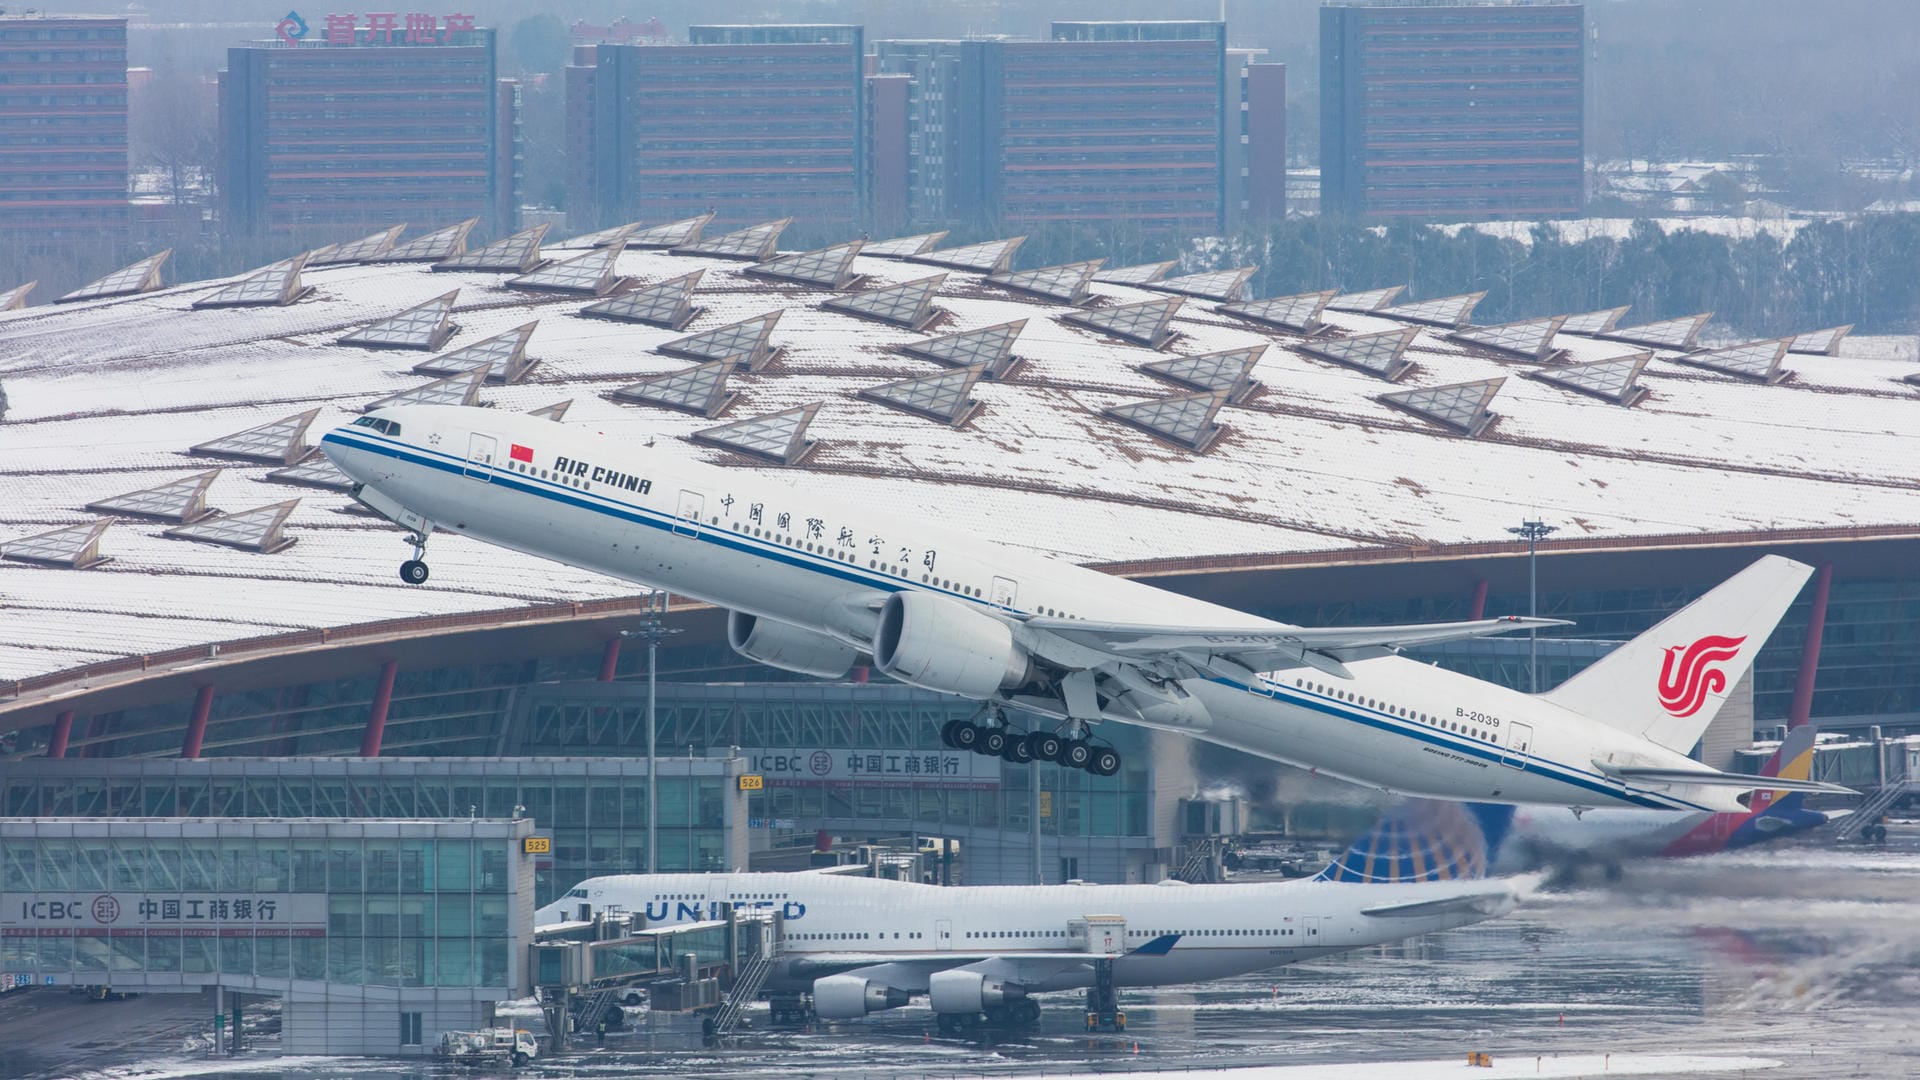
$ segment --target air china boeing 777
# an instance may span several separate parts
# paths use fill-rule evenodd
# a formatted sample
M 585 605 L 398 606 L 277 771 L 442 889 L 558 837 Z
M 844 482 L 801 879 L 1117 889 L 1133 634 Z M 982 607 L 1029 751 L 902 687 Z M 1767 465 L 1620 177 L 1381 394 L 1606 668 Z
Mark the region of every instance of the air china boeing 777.
M 1717 773 L 1686 756 L 1809 575 L 1808 566 L 1770 555 L 1553 691 L 1532 696 L 1398 656 L 1399 649 L 1558 622 L 1512 618 L 1437 624 L 1319 629 L 1291 626 L 966 535 L 925 519 L 832 500 L 785 480 L 730 470 L 546 420 L 476 407 L 410 406 L 378 410 L 326 434 L 322 449 L 355 482 L 354 498 L 409 531 L 415 554 L 400 569 L 404 581 L 426 581 L 425 546 L 436 527 L 728 608 L 730 643 L 743 655 L 779 669 L 839 678 L 867 654 L 882 673 L 910 685 L 979 700 L 989 723 L 954 722 L 943 734 L 952 745 L 1024 761 L 1037 757 L 1109 775 L 1120 759 L 1090 735 L 1105 720 L 1175 731 L 1369 786 L 1445 799 L 1714 811 L 1741 809 L 1752 789 L 1844 791 L 1831 785 Z M 1034 732 L 1015 732 L 1004 719 L 1007 708 L 1040 719 Z

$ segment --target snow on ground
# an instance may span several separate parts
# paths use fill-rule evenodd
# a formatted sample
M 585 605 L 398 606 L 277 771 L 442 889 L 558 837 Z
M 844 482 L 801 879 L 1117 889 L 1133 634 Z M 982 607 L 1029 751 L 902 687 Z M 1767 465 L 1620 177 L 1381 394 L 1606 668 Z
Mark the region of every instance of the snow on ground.
M 1783 1062 L 1764 1058 L 1685 1054 L 1541 1055 L 1495 1053 L 1491 1067 L 1470 1066 L 1462 1060 L 1439 1060 L 1179 1070 L 1139 1071 L 1144 1074 L 1225 1080 L 1371 1080 L 1388 1075 L 1397 1080 L 1434 1080 L 1438 1078 L 1461 1078 L 1465 1080 L 1517 1080 L 1524 1077 L 1577 1078 L 1605 1076 L 1668 1076 L 1736 1072 L 1777 1068 Z M 1009 1080 L 1024 1079 L 1023 1074 L 1012 1074 Z M 1048 1074 L 1024 1074 L 1036 1077 Z

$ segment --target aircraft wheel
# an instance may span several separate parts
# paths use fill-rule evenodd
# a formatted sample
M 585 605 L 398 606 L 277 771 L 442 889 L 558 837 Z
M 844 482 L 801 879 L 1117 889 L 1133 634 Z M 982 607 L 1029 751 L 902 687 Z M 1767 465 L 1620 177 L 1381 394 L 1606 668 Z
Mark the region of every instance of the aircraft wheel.
M 1030 763 L 1034 759 L 1026 734 L 1007 733 L 1005 745 L 1000 756 L 1008 763 L 1019 765 Z
M 427 581 L 429 576 L 429 569 L 423 561 L 415 559 L 403 562 L 400 571 L 401 580 L 409 584 L 418 585 Z
M 1065 741 L 1055 733 L 1037 731 L 1026 735 L 1026 745 L 1029 756 L 1034 760 L 1047 761 L 1057 761 Z
M 976 752 L 990 756 L 1001 756 L 1006 748 L 1008 737 L 1005 728 L 990 728 L 982 730 L 977 743 L 974 748 Z
M 956 721 L 952 731 L 951 745 L 956 749 L 965 750 L 976 750 L 984 730 L 968 721 Z
M 1090 773 L 1097 776 L 1106 777 L 1116 775 L 1121 766 L 1121 759 L 1117 752 L 1109 748 L 1099 748 L 1092 751 L 1092 759 L 1087 768 Z
M 1040 1019 L 1042 1011 L 1039 1003 L 1029 998 L 1021 1002 L 1019 1006 L 1019 1020 L 1028 1023 L 1035 1023 Z
M 1054 760 L 1066 767 L 1076 769 L 1087 769 L 1094 755 L 1093 748 L 1083 740 L 1066 740 L 1061 750 Z
M 966 721 L 955 719 L 947 722 L 941 729 L 941 738 L 943 745 L 949 748 L 957 748 L 954 734 L 958 726 Z

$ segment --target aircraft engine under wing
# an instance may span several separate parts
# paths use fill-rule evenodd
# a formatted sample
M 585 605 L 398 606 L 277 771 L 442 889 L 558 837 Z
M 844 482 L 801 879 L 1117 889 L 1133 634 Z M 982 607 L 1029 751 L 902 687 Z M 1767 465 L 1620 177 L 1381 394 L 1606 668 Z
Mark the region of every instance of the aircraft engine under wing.
M 1030 649 L 1048 659 L 1074 668 L 1094 667 L 1103 662 L 1118 662 L 1157 670 L 1168 676 L 1183 677 L 1196 671 L 1244 680 L 1256 673 L 1306 666 L 1340 678 L 1352 677 L 1343 662 L 1396 651 L 1407 647 L 1455 641 L 1529 628 L 1573 625 L 1565 620 L 1511 616 L 1461 622 L 1337 628 L 1307 628 L 1286 626 L 1214 628 L 1092 622 L 1048 617 L 1025 618 L 1020 625 Z

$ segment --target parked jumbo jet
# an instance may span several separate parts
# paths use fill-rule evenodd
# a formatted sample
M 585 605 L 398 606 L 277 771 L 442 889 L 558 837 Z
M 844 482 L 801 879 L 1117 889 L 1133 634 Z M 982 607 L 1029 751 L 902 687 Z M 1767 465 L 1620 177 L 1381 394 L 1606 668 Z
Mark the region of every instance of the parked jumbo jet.
M 779 912 L 783 936 L 764 987 L 776 1022 L 800 1020 L 810 1012 L 823 1019 L 854 1019 L 926 997 L 947 1034 L 980 1025 L 1030 1023 L 1041 1016 L 1035 994 L 1088 987 L 1090 1023 L 1126 1024 L 1114 998 L 1117 988 L 1184 984 L 1223 978 L 1488 920 L 1512 911 L 1534 879 L 1486 880 L 1487 833 L 1464 804 L 1439 804 L 1440 810 L 1384 843 L 1375 835 L 1368 858 L 1342 860 L 1368 869 L 1314 880 L 1214 885 L 1160 884 L 945 887 L 819 872 L 780 873 L 616 875 L 588 879 L 536 914 L 536 926 L 578 922 L 612 909 L 644 914 L 651 929 L 721 918 L 724 904 Z M 1393 844 L 1417 846 L 1421 855 L 1395 860 L 1377 854 Z
M 322 449 L 355 482 L 354 498 L 409 531 L 415 555 L 400 568 L 406 582 L 426 581 L 425 546 L 436 527 L 727 607 L 730 641 L 742 655 L 791 672 L 838 678 L 869 653 L 877 669 L 903 683 L 982 701 L 987 724 L 956 720 L 943 733 L 950 744 L 1022 761 L 1039 758 L 1110 775 L 1120 758 L 1091 734 L 1105 720 L 1171 730 L 1366 785 L 1448 799 L 1710 811 L 1742 809 L 1752 789 L 1790 785 L 1711 770 L 1686 756 L 1807 578 L 1810 567 L 1770 555 L 1553 691 L 1532 696 L 1397 656 L 1401 649 L 1559 622 L 1518 617 L 1437 624 L 1319 629 L 1290 626 L 956 532 L 929 520 L 833 500 L 784 480 L 720 468 L 538 418 L 473 407 L 411 406 L 378 410 L 326 434 Z M 1005 709 L 1040 718 L 1032 733 L 1011 728 Z M 1845 791 L 1829 785 L 1796 781 L 1790 790 Z

